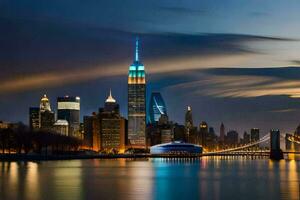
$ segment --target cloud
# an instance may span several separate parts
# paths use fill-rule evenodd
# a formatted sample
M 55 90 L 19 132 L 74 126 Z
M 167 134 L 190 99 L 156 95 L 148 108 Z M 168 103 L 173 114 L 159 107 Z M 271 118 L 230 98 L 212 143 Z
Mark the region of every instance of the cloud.
M 293 98 L 300 98 L 300 81 L 296 80 L 288 80 L 275 77 L 268 76 L 246 75 L 205 75 L 205 73 L 197 77 L 201 80 L 192 81 L 183 83 L 176 84 L 168 87 L 175 90 L 178 89 L 183 89 L 186 91 L 192 91 L 193 95 L 198 96 L 208 96 L 222 98 L 252 98 L 266 96 L 287 96 Z
M 278 113 L 285 113 L 296 112 L 299 110 L 297 109 L 292 109 L 288 108 L 290 109 L 285 109 L 273 110 L 269 112 Z
M 300 60 L 292 60 L 291 63 L 295 65 L 300 65 Z
M 41 20 L 29 20 L 0 18 L 0 23 L 6 31 L 0 33 L 2 44 L 0 48 L 0 63 L 1 69 L 0 94 L 7 93 L 53 87 L 87 81 L 107 76 L 126 75 L 128 68 L 132 61 L 133 54 L 135 33 L 97 27 L 86 24 Z M 252 42 L 294 41 L 288 38 L 268 37 L 255 35 L 233 34 L 209 34 L 141 33 L 141 58 L 145 65 L 147 74 L 206 68 L 242 66 L 255 59 L 261 52 L 252 47 L 250 48 L 248 44 Z

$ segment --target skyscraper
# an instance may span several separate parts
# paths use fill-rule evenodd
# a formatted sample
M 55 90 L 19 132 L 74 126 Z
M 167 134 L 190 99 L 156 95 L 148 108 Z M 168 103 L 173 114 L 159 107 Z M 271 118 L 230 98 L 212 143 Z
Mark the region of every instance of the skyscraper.
M 139 57 L 139 41 L 137 37 L 136 41 L 135 54 L 135 58 L 133 64 L 129 66 L 128 83 L 128 142 L 131 147 L 144 148 L 146 147 L 146 85 L 144 65 L 140 62 Z
M 187 111 L 185 115 L 185 134 L 187 142 L 191 142 L 189 141 L 190 139 L 191 134 L 192 136 L 192 131 L 194 127 L 193 124 L 192 111 L 190 106 L 188 106 L 187 109 Z
M 250 141 L 253 142 L 260 140 L 259 139 L 259 129 L 257 128 L 252 128 L 250 134 Z M 256 145 L 252 147 L 255 149 L 256 148 L 259 148 L 259 144 Z
M 29 110 L 29 124 L 30 130 L 35 130 L 39 129 L 40 125 L 40 121 L 39 116 L 40 108 L 38 107 L 30 107 Z
M 80 99 L 79 97 L 75 97 L 66 96 L 62 97 L 58 97 L 57 100 L 57 119 L 60 120 L 67 120 L 68 124 L 69 124 L 68 135 L 69 136 L 75 137 L 79 137 L 80 117 Z
M 120 114 L 119 110 L 119 106 L 116 101 L 112 96 L 111 91 L 110 91 L 109 95 L 104 104 L 104 108 L 100 108 L 98 113 L 93 112 L 93 116 L 84 116 L 84 121 L 85 143 L 87 148 L 91 148 L 96 151 L 103 151 L 108 152 L 123 151 L 125 150 L 126 128 L 126 120 Z
M 227 131 L 226 141 L 227 145 L 234 147 L 238 144 L 238 139 L 239 139 L 238 137 L 239 135 L 237 131 L 233 130 L 232 130 L 228 132 Z
M 251 140 L 250 138 L 251 142 L 253 142 L 260 140 L 259 139 L 259 129 L 257 128 L 252 128 L 250 134 L 251 132 Z
M 161 115 L 167 115 L 167 111 L 165 103 L 160 93 L 158 92 L 153 92 L 151 95 L 151 97 L 149 107 L 149 119 L 151 124 L 157 123 L 158 122 Z
M 110 93 L 107 99 L 106 98 L 104 109 L 100 109 L 99 115 L 100 119 L 101 145 L 101 149 L 108 151 L 113 150 L 124 150 L 125 148 L 125 120 L 124 118 L 120 116 L 119 110 L 119 106 L 116 101 L 112 96 L 111 91 L 110 92 Z
M 220 130 L 220 142 L 223 143 L 224 143 L 225 139 L 225 127 L 223 123 L 221 123 Z
M 199 125 L 199 134 L 200 140 L 198 140 L 202 146 L 207 146 L 208 144 L 209 137 L 207 136 L 209 136 L 208 133 L 208 124 L 204 121 L 202 121 Z
M 51 111 L 50 102 L 48 98 L 45 93 L 41 99 L 40 101 L 39 116 L 39 126 L 41 129 L 48 130 L 52 130 L 53 126 L 53 125 L 55 122 L 55 116 L 54 112 Z

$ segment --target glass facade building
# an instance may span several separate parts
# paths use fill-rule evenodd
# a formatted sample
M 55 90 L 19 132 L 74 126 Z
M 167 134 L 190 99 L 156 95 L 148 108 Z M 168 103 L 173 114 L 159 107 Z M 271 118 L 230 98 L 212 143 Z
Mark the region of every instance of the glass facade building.
M 74 97 L 66 96 L 64 97 L 58 97 L 57 100 L 57 120 L 65 120 L 69 123 L 68 136 L 77 137 L 79 137 L 80 117 L 80 98 L 78 97 Z
M 158 92 L 153 92 L 151 95 L 149 107 L 149 119 L 151 124 L 154 124 L 158 122 L 161 115 L 167 115 L 167 111 L 165 103 L 160 93 Z
M 146 87 L 145 72 L 144 65 L 139 61 L 139 57 L 138 48 L 139 42 L 137 38 L 136 42 L 135 55 L 135 59 L 133 63 L 129 68 L 128 79 L 128 142 L 131 147 L 139 147 L 144 148 L 146 145 Z

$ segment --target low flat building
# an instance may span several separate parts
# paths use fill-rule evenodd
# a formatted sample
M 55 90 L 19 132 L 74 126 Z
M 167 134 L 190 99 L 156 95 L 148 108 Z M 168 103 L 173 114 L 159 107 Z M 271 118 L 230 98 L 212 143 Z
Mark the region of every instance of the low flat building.
M 181 142 L 179 141 L 169 143 L 161 144 L 150 147 L 150 153 L 153 154 L 201 154 L 203 150 L 201 146 L 196 145 L 188 143 Z

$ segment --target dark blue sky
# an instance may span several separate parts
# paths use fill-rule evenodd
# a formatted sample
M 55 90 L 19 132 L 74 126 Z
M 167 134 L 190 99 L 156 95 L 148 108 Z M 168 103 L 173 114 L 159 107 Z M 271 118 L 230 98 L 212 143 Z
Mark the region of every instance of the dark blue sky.
M 293 131 L 300 121 L 299 107 L 300 89 L 300 68 L 296 68 L 300 63 L 299 21 L 300 17 L 300 1 L 265 0 L 239 1 L 235 0 L 203 1 L 137 1 L 128 0 L 102 1 L 57 0 L 47 1 L 29 0 L 25 1 L 5 0 L 0 2 L 0 120 L 9 121 L 28 121 L 28 107 L 38 105 L 40 97 L 45 93 L 49 96 L 54 110 L 56 97 L 64 94 L 81 96 L 81 115 L 88 115 L 102 105 L 111 87 L 114 96 L 120 104 L 123 115 L 127 116 L 127 70 L 133 59 L 134 39 L 137 34 L 141 39 L 141 58 L 147 71 L 148 91 L 160 91 L 165 100 L 171 120 L 182 122 L 187 105 L 191 105 L 196 125 L 204 119 L 219 132 L 219 125 L 223 121 L 227 129 L 237 129 L 240 133 L 253 127 L 261 128 L 264 134 L 271 128 L 280 128 L 283 132 Z

